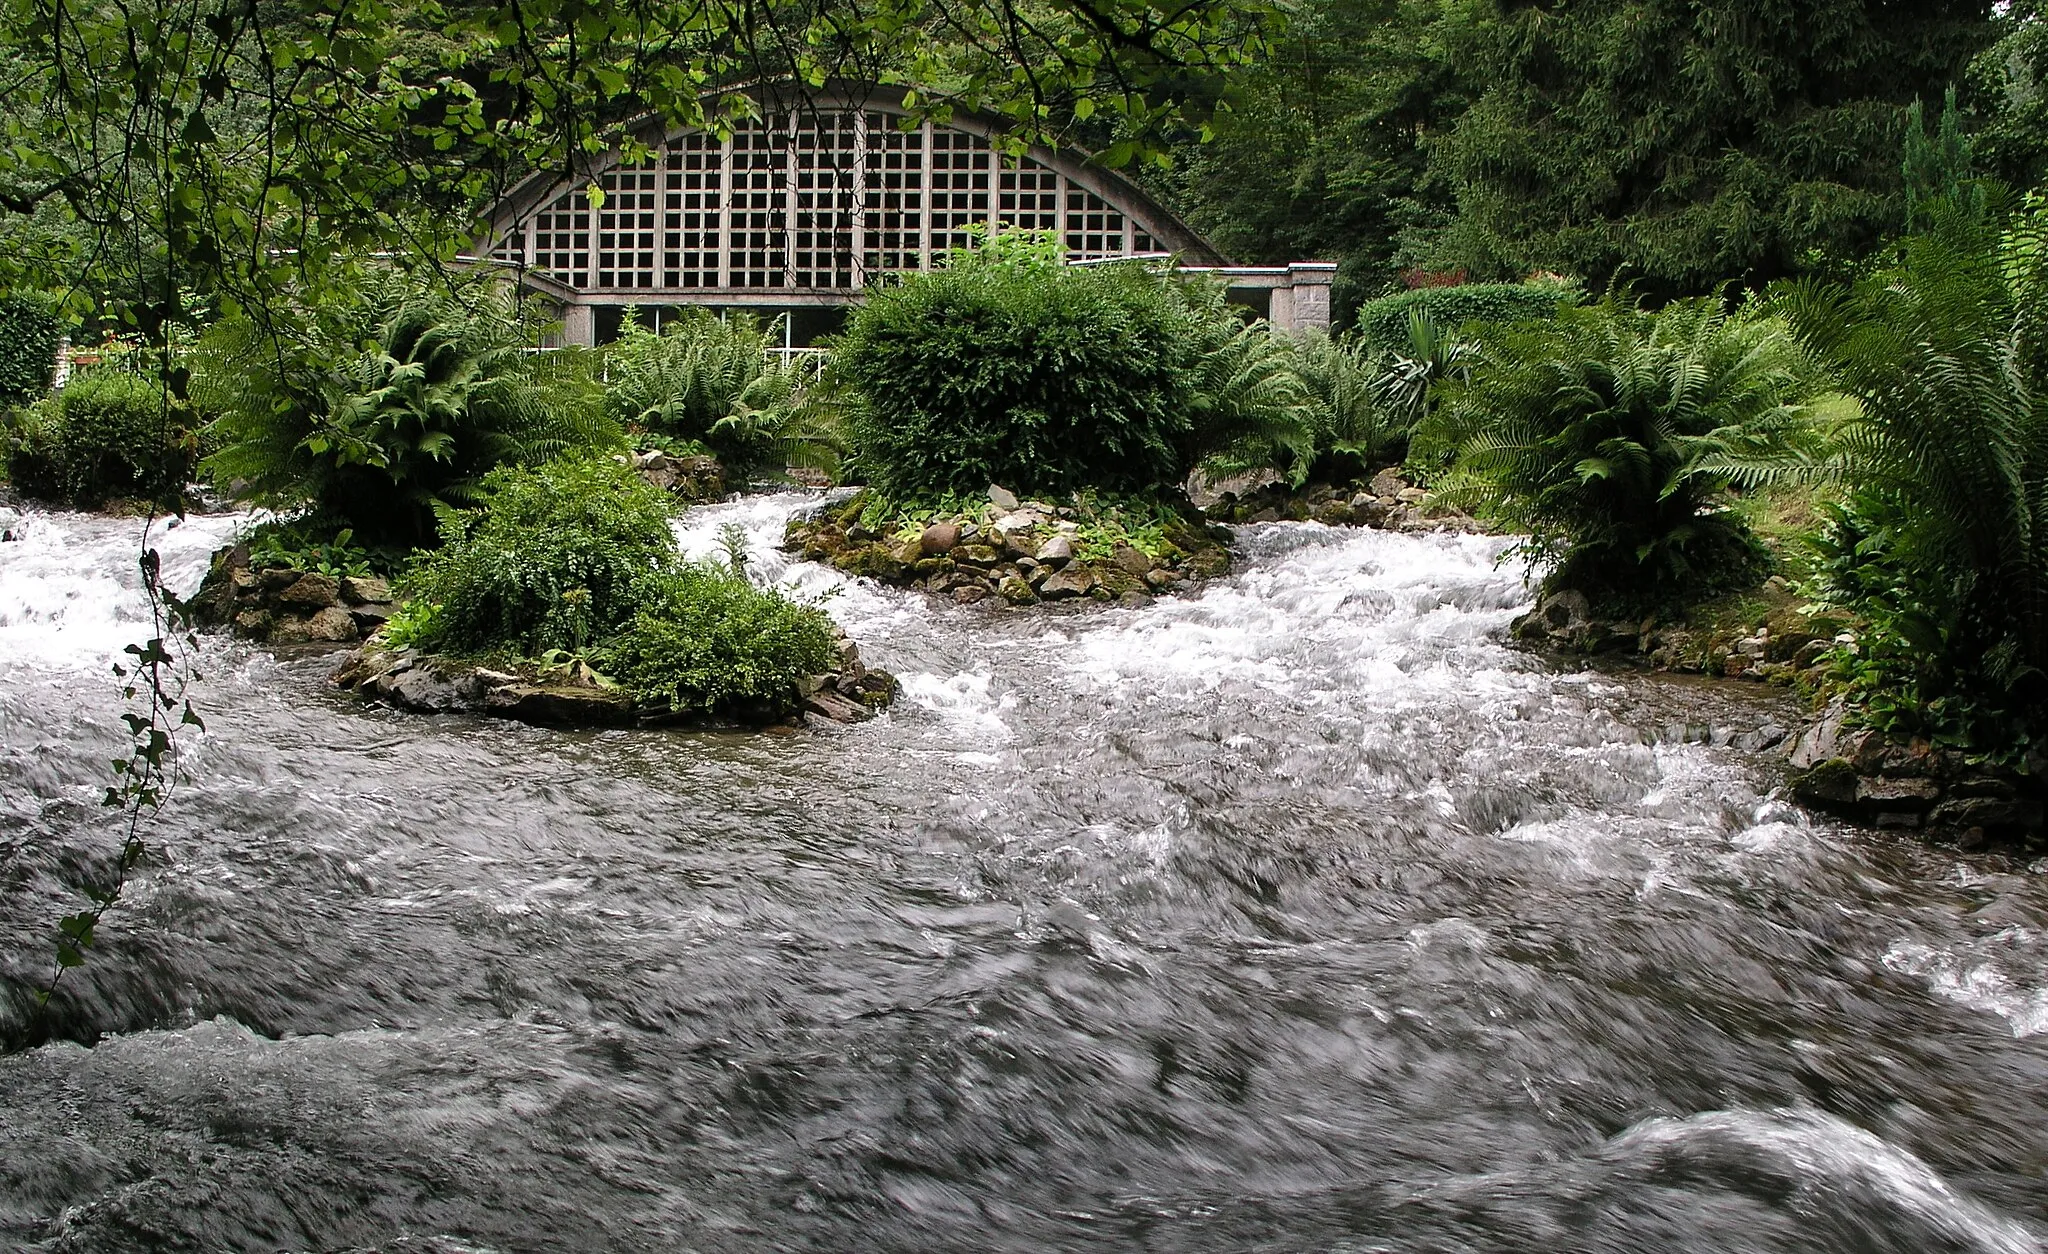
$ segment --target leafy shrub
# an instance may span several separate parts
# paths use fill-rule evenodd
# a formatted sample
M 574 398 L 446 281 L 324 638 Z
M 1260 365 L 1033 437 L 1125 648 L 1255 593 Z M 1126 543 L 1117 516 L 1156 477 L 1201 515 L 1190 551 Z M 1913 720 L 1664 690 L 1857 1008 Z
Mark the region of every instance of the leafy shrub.
M 649 580 L 676 569 L 679 561 L 670 523 L 674 508 L 665 495 L 618 461 L 598 457 L 554 462 L 535 468 L 499 468 L 482 479 L 479 508 L 451 516 L 441 549 L 424 557 L 403 582 L 408 597 L 440 607 L 420 647 L 462 653 L 507 649 L 534 656 L 552 649 L 582 650 L 629 622 L 649 593 Z
M 1857 650 L 1837 658 L 1871 721 L 1884 728 L 1998 751 L 2048 732 L 2048 494 L 2048 205 L 2036 202 L 2003 234 L 1969 207 L 1926 206 L 1932 229 L 1903 243 L 1896 264 L 1851 285 L 1802 283 L 1782 288 L 1776 300 L 1793 329 L 1859 404 L 1834 430 L 1824 457 L 1747 463 L 1745 471 L 1758 479 L 1793 475 L 1837 483 L 1853 490 L 1822 542 L 1824 597 L 1868 620 Z
M 576 357 L 526 352 L 529 335 L 512 300 L 481 284 L 450 293 L 394 274 L 369 285 L 357 303 L 286 337 L 235 318 L 216 325 L 195 352 L 194 400 L 220 416 L 211 430 L 222 446 L 204 465 L 214 482 L 241 486 L 261 504 L 307 507 L 352 529 L 367 544 L 412 546 L 433 542 L 436 514 L 471 501 L 478 478 L 500 463 L 535 463 L 573 448 L 618 446 L 620 434 L 599 412 Z
M 1299 386 L 1284 376 L 1284 351 L 1263 325 L 1247 328 L 1217 294 L 1187 287 L 1136 264 L 1071 268 L 1027 248 L 1005 248 L 1000 237 L 980 253 L 956 254 L 951 265 L 877 292 L 851 319 L 834 355 L 833 369 L 849 389 L 858 468 L 890 498 L 921 499 L 978 491 L 994 482 L 1028 494 L 1063 494 L 1079 488 L 1139 494 L 1178 484 L 1196 463 L 1212 454 L 1300 438 Z
M 183 409 L 168 406 L 160 386 L 123 370 L 103 370 L 76 376 L 61 394 L 21 411 L 10 421 L 5 443 L 9 475 L 20 491 L 33 496 L 92 509 L 113 498 L 141 498 L 168 505 L 180 503 L 194 464 L 198 439 L 182 419 Z
M 500 467 L 482 481 L 479 507 L 453 516 L 443 548 L 422 557 L 402 585 L 409 601 L 394 618 L 390 642 L 442 653 L 544 656 L 556 650 L 587 654 L 639 701 L 690 711 L 718 712 L 738 703 L 763 703 L 780 710 L 794 705 L 801 680 L 831 668 L 837 648 L 824 614 L 748 584 L 742 566 L 684 561 L 670 527 L 674 506 L 667 496 L 615 460 L 589 457 L 530 468 Z
M 1443 331 L 1456 331 L 1473 322 L 1506 323 L 1549 318 L 1572 299 L 1569 289 L 1554 283 L 1535 284 L 1475 284 L 1420 288 L 1369 301 L 1359 307 L 1355 320 L 1355 336 L 1370 350 L 1392 355 L 1410 347 L 1409 320 L 1418 311 Z
M 764 328 L 751 314 L 737 313 L 722 319 L 706 310 L 693 310 L 656 334 L 629 318 L 619 339 L 605 350 L 605 405 L 615 420 L 668 439 L 702 443 L 731 468 L 779 470 L 796 465 L 835 470 L 843 445 L 835 409 L 811 386 L 806 365 L 771 359 L 770 349 L 779 338 L 779 321 Z
M 45 301 L 29 294 L 0 295 L 0 406 L 22 404 L 44 397 L 51 385 L 57 347 L 62 333 L 58 320 Z
M 716 711 L 759 702 L 780 710 L 792 707 L 805 679 L 829 670 L 837 661 L 837 645 L 824 613 L 748 583 L 742 570 L 709 564 L 687 564 L 652 581 L 646 601 L 629 624 L 597 654 L 597 664 L 643 702 L 667 705 L 674 710 Z
M 1418 427 L 1412 459 L 1427 465 L 1441 457 L 1452 467 L 1436 484 L 1441 494 L 1529 534 L 1528 554 L 1553 564 L 1545 586 L 1582 590 L 1602 611 L 1631 614 L 1688 603 L 1745 585 L 1759 576 L 1768 559 L 1736 515 L 1723 509 L 1733 458 L 1760 458 L 1799 445 L 1806 429 L 1803 403 L 1813 390 L 1811 373 L 1785 324 L 1750 311 L 1731 315 L 1716 297 L 1680 301 L 1652 314 L 1610 298 L 1595 306 L 1559 309 L 1555 320 L 1493 325 L 1478 336 L 1468 376 L 1443 383 L 1441 406 Z

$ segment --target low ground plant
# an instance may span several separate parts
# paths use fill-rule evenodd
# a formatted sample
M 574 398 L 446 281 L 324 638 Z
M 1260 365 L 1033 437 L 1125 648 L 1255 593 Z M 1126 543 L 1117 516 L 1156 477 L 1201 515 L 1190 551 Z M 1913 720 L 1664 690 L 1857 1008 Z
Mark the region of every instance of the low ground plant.
M 1411 461 L 1436 473 L 1433 485 L 1442 497 L 1530 536 L 1523 552 L 1547 568 L 1545 588 L 1583 591 L 1599 611 L 1624 617 L 1671 609 L 1755 582 L 1767 569 L 1768 555 L 1729 505 L 1730 459 L 1771 458 L 1808 440 L 1807 402 L 1819 385 L 1785 323 L 1753 310 L 1730 312 L 1718 297 L 1679 301 L 1651 313 L 1611 296 L 1594 306 L 1560 309 L 1553 320 L 1496 325 L 1479 330 L 1468 372 L 1441 385 L 1442 404 L 1419 426 Z

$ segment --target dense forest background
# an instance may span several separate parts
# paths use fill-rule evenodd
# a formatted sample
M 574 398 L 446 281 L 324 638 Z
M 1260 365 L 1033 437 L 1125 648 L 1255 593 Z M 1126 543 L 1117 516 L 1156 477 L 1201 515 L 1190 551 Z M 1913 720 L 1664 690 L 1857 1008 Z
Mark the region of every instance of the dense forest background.
M 1793 274 L 1844 274 L 1907 226 L 1907 193 L 1900 155 L 1912 105 L 1921 101 L 1931 130 L 1951 88 L 1980 173 L 2024 190 L 2048 174 L 2048 107 L 2041 92 L 2048 56 L 2037 5 L 1879 0 L 1304 0 L 1270 55 L 1234 76 L 1238 107 L 1216 119 L 1211 140 L 1188 134 L 1155 184 L 1196 228 L 1241 262 L 1341 258 L 1339 312 L 1383 291 L 1435 279 L 1512 280 L 1547 271 L 1579 279 L 1596 292 L 1616 280 L 1653 299 L 1704 292 L 1733 280 L 1750 287 Z

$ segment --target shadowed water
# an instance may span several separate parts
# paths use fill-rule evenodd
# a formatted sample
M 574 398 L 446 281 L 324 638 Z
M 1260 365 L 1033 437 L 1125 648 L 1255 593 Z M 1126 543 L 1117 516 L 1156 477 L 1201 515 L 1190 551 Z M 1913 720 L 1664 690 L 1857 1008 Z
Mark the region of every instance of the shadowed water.
M 1501 643 L 1526 590 L 1494 540 L 1273 526 L 1240 529 L 1241 573 L 1195 596 L 1135 610 L 1018 614 L 937 606 L 773 553 L 793 495 L 698 511 L 681 531 L 686 550 L 710 552 L 721 521 L 749 528 L 754 574 L 823 601 L 906 695 L 877 723 L 790 735 L 576 734 L 364 708 L 325 689 L 325 663 L 204 641 L 198 701 L 209 721 L 151 855 L 89 965 L 60 983 L 51 1021 L 64 1040 L 0 1058 L 0 1238 L 25 1249 L 1525 1251 L 2035 1251 L 2048 1226 L 2048 883 L 2030 870 L 1813 822 L 1772 797 L 1781 765 L 1727 746 L 1732 734 L 1795 715 L 1759 689 L 1569 672 Z M 120 741 L 108 657 L 137 636 L 132 524 L 43 515 L 0 549 L 0 960 L 18 995 L 2 1013 L 17 1039 L 51 964 L 52 923 L 117 843 L 97 797 Z M 194 519 L 163 539 L 172 581 L 189 588 L 233 519 Z

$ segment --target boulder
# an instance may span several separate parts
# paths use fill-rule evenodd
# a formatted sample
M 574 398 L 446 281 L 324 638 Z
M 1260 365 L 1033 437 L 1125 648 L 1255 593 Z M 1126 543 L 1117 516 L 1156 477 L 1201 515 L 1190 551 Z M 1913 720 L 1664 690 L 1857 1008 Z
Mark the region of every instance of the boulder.
M 336 606 L 341 592 L 336 578 L 316 572 L 307 572 L 300 575 L 278 594 L 277 601 L 286 606 L 308 609 L 320 609 Z
M 987 586 L 979 583 L 961 585 L 953 589 L 952 596 L 956 603 L 963 604 L 973 604 L 987 597 L 990 591 Z
M 1411 486 L 1399 473 L 1396 468 L 1389 467 L 1379 471 L 1370 479 L 1369 488 L 1374 497 L 1392 498 Z
M 834 690 L 827 687 L 804 697 L 803 708 L 805 712 L 835 723 L 857 723 L 873 716 L 871 711 L 865 706 L 847 698 Z
M 1034 528 L 1026 526 L 1009 530 L 997 529 L 1001 551 L 1004 557 L 1014 560 L 1030 559 L 1035 561 L 1040 542 Z
M 1051 574 L 1038 586 L 1037 593 L 1042 599 L 1053 600 L 1072 598 L 1090 595 L 1101 583 L 1095 572 L 1082 568 L 1068 568 Z
M 1002 580 L 998 589 L 999 593 L 1008 604 L 1015 606 L 1029 605 L 1038 601 L 1039 597 L 1028 582 L 1023 578 L 1011 577 Z
M 987 496 L 992 505 L 1005 511 L 1016 510 L 1020 508 L 1019 498 L 1008 490 L 992 484 L 987 491 Z
M 1133 576 L 1141 578 L 1153 568 L 1153 561 L 1146 553 L 1135 547 L 1121 544 L 1111 555 L 1110 564 L 1116 569 Z
M 1074 544 L 1071 536 L 1063 532 L 1054 535 L 1042 544 L 1033 556 L 1040 564 L 1048 566 L 1062 566 L 1071 561 L 1074 555 Z
M 615 726 L 632 722 L 634 714 L 631 702 L 616 691 L 597 688 L 518 683 L 492 689 L 483 695 L 483 708 L 486 713 L 534 724 L 570 727 Z
M 942 521 L 931 524 L 924 529 L 919 539 L 920 550 L 927 556 L 936 556 L 946 553 L 960 543 L 960 526 L 952 522 Z
M 307 620 L 305 630 L 308 641 L 339 643 L 353 641 L 359 638 L 359 631 L 355 615 L 348 609 L 338 606 L 329 606 L 318 611 Z
M 389 582 L 381 578 L 349 576 L 342 579 L 339 586 L 340 598 L 351 606 L 386 603 L 393 601 Z
M 974 544 L 963 544 L 954 550 L 952 555 L 959 564 L 986 569 L 995 565 L 1001 557 L 997 550 L 986 545 Z

